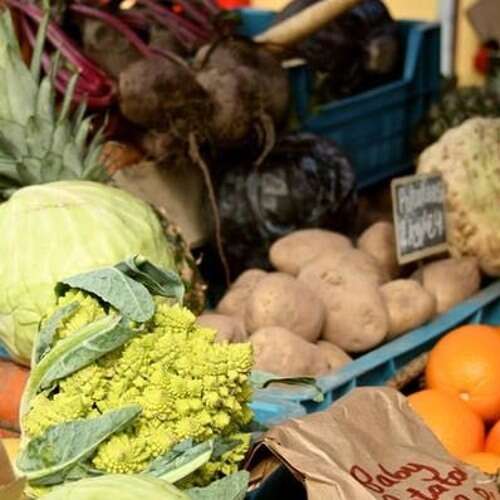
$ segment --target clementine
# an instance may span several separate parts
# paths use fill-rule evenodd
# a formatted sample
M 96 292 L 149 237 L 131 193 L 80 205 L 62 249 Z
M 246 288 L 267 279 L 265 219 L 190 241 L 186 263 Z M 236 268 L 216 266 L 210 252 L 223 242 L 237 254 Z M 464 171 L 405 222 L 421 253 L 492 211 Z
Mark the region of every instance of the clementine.
M 485 428 L 484 424 L 480 417 L 471 410 L 468 405 L 455 396 L 438 391 L 426 389 L 413 394 L 408 397 L 408 401 L 413 410 L 418 414 L 450 453 L 458 458 L 477 452 L 482 451 L 484 446 Z
M 497 474 L 500 469 L 500 455 L 494 453 L 484 452 L 479 452 L 468 455 L 463 458 L 463 461 L 468 464 L 472 465 L 476 467 L 483 472 L 489 474 Z
M 464 401 L 479 415 L 486 421 L 493 421 L 500 418 L 500 334 L 495 328 L 483 325 L 467 325 L 459 328 L 448 334 L 438 342 L 431 352 L 426 369 L 427 388 L 436 389 L 459 397 Z
M 487 436 L 485 450 L 489 452 L 495 453 L 500 455 L 500 420 L 490 430 Z

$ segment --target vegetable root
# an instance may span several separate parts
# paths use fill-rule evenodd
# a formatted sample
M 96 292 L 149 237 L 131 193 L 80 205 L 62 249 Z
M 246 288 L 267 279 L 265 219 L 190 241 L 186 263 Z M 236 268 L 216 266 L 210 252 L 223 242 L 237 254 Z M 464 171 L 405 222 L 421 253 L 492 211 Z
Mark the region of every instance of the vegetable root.
M 211 115 L 211 103 L 205 91 L 196 81 L 190 69 L 176 59 L 159 56 L 154 56 L 150 58 L 140 60 L 128 66 L 120 75 L 119 81 L 120 101 L 120 108 L 125 117 L 133 123 L 144 127 L 170 131 L 179 136 L 186 137 L 189 132 L 199 129 L 200 125 L 206 123 L 207 117 Z
M 273 27 L 261 34 L 255 37 L 255 41 L 259 43 L 278 46 L 290 46 L 306 38 L 313 33 L 319 30 L 331 22 L 334 18 L 358 4 L 360 0 L 322 0 L 305 9 L 294 16 Z

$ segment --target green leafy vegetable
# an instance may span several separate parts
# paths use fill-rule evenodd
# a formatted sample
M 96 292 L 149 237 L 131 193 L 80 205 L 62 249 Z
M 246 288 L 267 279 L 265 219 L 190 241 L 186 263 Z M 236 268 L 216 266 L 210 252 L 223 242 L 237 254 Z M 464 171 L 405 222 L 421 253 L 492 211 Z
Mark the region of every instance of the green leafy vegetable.
M 63 324 L 64 320 L 70 316 L 78 309 L 79 305 L 76 301 L 71 303 L 57 309 L 53 315 L 48 319 L 36 338 L 34 347 L 32 365 L 33 368 L 50 349 L 52 346 L 57 329 Z
M 240 471 L 236 473 L 219 480 L 204 488 L 193 488 L 187 491 L 189 497 L 193 500 L 244 500 L 248 487 L 250 475 L 245 471 Z
M 169 453 L 154 460 L 149 468 L 145 473 L 159 478 L 170 483 L 176 483 L 204 465 L 209 461 L 212 456 L 213 448 L 213 441 L 206 441 L 195 446 L 191 443 L 190 447 L 183 446 L 175 448 Z
M 116 268 L 131 278 L 136 280 L 143 284 L 153 295 L 157 295 L 165 297 L 173 297 L 180 303 L 182 303 L 184 292 L 184 285 L 178 274 L 171 271 L 158 268 L 141 256 L 137 256 L 117 265 Z
M 60 294 L 70 288 L 74 288 L 86 291 L 95 295 L 118 310 L 123 315 L 133 321 L 142 322 L 148 321 L 154 315 L 154 303 L 151 295 L 145 286 L 129 277 L 118 269 L 113 267 L 101 269 L 78 275 L 62 280 L 55 290 Z
M 73 373 L 119 347 L 135 336 L 137 332 L 125 325 L 121 316 L 114 316 L 110 315 L 87 325 L 73 335 L 60 341 L 42 358 L 40 362 L 31 372 L 21 405 L 21 416 L 28 410 L 29 403 L 39 390 L 49 387 L 52 383 Z
M 43 500 L 114 500 L 136 500 L 140 499 L 149 500 L 191 500 L 188 495 L 165 481 L 150 476 L 140 475 L 109 474 L 95 478 L 90 478 L 68 483 L 66 485 L 56 488 L 47 495 L 43 497 Z M 214 497 L 210 500 L 219 500 Z
M 228 452 L 234 449 L 238 446 L 242 444 L 242 440 L 227 438 L 221 438 L 214 439 L 214 446 L 212 454 L 212 459 L 219 459 L 223 455 Z
M 275 383 L 284 384 L 294 386 L 294 385 L 310 387 L 314 390 L 315 394 L 313 400 L 316 402 L 322 402 L 324 399 L 324 394 L 318 386 L 315 379 L 311 377 L 282 377 L 261 371 L 253 371 L 251 375 L 251 384 L 256 389 L 263 389 Z
M 187 443 L 182 443 L 163 456 L 159 457 L 153 461 L 145 473 L 162 479 L 171 483 L 176 483 L 209 461 L 212 455 L 213 449 L 213 441 L 207 441 L 197 445 L 193 445 L 188 439 Z
M 136 404 L 108 412 L 99 417 L 62 423 L 51 427 L 42 435 L 29 441 L 17 459 L 17 467 L 30 480 L 32 484 L 36 484 L 37 479 L 43 479 L 42 484 L 50 484 L 50 478 L 54 477 L 54 482 L 59 482 L 61 472 L 73 467 L 80 461 L 86 458 L 107 438 L 127 425 L 140 415 L 142 408 Z

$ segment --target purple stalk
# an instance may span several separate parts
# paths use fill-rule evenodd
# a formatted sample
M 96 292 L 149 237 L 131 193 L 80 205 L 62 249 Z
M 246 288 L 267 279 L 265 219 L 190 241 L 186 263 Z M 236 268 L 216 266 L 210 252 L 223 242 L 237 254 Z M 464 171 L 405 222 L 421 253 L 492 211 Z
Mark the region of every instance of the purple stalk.
M 151 20 L 150 22 L 154 21 L 168 29 L 168 31 L 172 33 L 183 46 L 189 50 L 191 50 L 200 43 L 200 37 L 181 24 L 177 23 L 176 16 L 170 13 L 168 14 L 173 17 L 169 19 L 167 16 L 159 16 L 152 12 L 149 12 Z
M 216 4 L 214 0 L 199 0 L 201 3 L 212 16 L 215 16 L 221 13 L 221 8 Z
M 70 8 L 73 12 L 81 14 L 89 17 L 93 17 L 102 21 L 123 35 L 132 46 L 143 56 L 147 58 L 151 56 L 151 52 L 149 48 L 136 33 L 132 30 L 124 23 L 116 17 L 111 15 L 105 11 L 97 9 L 81 4 L 71 4 Z
M 209 37 L 210 33 L 205 28 L 197 26 L 188 20 L 171 12 L 170 10 L 159 5 L 153 0 L 138 0 L 138 2 L 148 7 L 155 15 L 155 20 L 170 28 L 175 27 L 184 28 L 197 37 L 205 39 Z M 163 22 L 163 18 L 170 21 L 168 25 Z
M 181 6 L 189 17 L 193 20 L 197 22 L 199 26 L 210 32 L 211 27 L 210 20 L 208 16 L 195 6 L 193 0 L 175 0 L 176 3 Z
M 110 105 L 114 98 L 114 87 L 112 83 L 108 78 L 104 79 L 93 73 L 81 73 L 75 90 L 74 99 L 75 102 L 82 102 L 84 99 L 90 107 L 97 108 L 106 107 Z M 73 75 L 73 73 L 64 68 L 59 68 L 54 83 L 55 88 L 61 93 L 65 92 L 68 84 Z M 21 20 L 21 26 L 26 36 L 29 43 L 33 47 L 36 41 L 36 37 L 27 20 L 24 16 Z M 51 58 L 45 52 L 42 56 L 42 64 L 46 73 L 50 74 L 52 63 Z
M 120 13 L 118 17 L 125 23 L 129 26 L 140 29 L 146 29 L 149 23 L 146 17 L 143 13 L 129 10 L 128 11 L 124 11 Z
M 50 42 L 65 56 L 67 60 L 83 73 L 89 72 L 96 80 L 109 80 L 108 76 L 97 66 L 81 54 L 78 48 L 65 34 L 58 26 L 53 23 L 49 23 L 48 33 L 47 36 Z M 43 16 L 40 10 L 33 5 L 26 4 L 13 0 L 7 0 L 7 2 L 17 8 L 36 21 L 40 22 Z
M 162 17 L 158 17 L 152 14 L 151 19 L 154 20 L 163 26 L 170 32 L 177 37 L 179 41 L 190 48 L 198 42 L 199 37 L 191 32 L 185 27 L 181 25 L 174 25 L 171 20 L 167 20 L 166 18 Z

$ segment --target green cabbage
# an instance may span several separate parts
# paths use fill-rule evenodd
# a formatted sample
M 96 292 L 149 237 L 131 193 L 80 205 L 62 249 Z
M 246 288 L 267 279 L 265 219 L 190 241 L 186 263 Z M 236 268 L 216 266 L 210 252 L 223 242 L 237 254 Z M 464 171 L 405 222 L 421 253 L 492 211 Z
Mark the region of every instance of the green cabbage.
M 47 495 L 43 496 L 43 500 L 109 500 L 113 499 L 120 500 L 135 500 L 139 499 L 156 500 L 190 500 L 188 495 L 165 481 L 148 476 L 132 475 L 106 475 L 97 478 L 85 479 L 57 488 Z
M 56 303 L 54 288 L 56 283 L 70 276 L 99 268 L 113 265 L 132 256 L 140 254 L 161 268 L 175 269 L 173 250 L 168 244 L 159 220 L 152 209 L 140 200 L 125 192 L 99 183 L 84 181 L 63 181 L 27 187 L 19 190 L 6 202 L 0 205 L 0 339 L 14 359 L 25 364 L 29 364 L 34 339 L 43 313 Z

